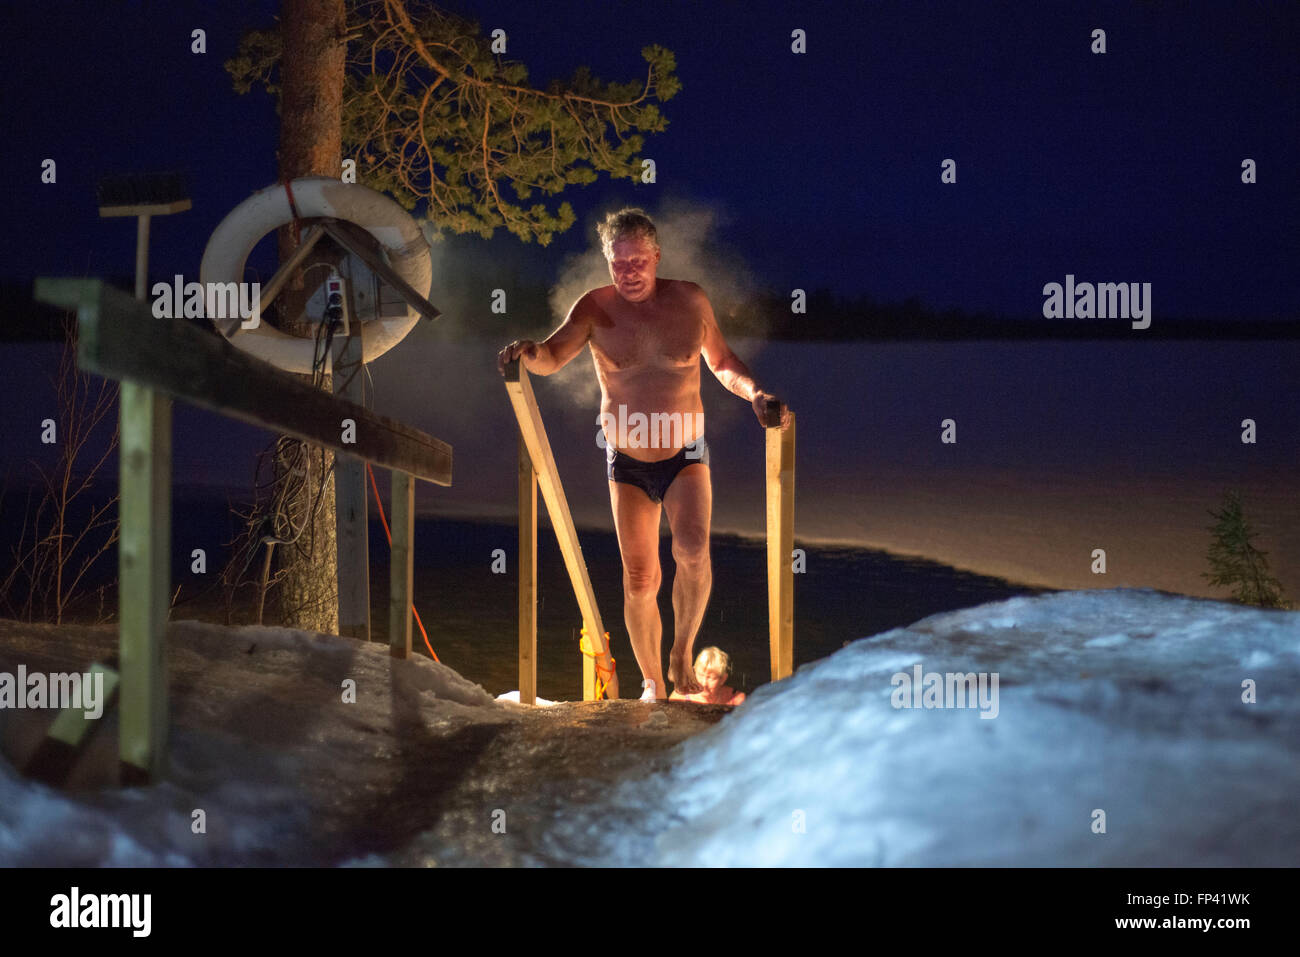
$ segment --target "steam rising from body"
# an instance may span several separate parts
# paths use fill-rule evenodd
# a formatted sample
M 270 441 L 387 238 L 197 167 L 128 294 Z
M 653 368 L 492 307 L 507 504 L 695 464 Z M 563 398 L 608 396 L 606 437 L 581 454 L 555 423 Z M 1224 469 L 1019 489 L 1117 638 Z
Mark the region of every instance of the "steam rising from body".
M 587 219 L 587 251 L 557 264 L 555 255 L 504 234 L 485 241 L 472 237 L 431 238 L 434 271 L 430 299 L 443 313 L 435 322 L 420 322 L 403 343 L 367 367 L 367 402 L 376 412 L 407 422 L 451 444 L 457 451 L 457 478 L 451 488 L 416 493 L 447 514 L 513 514 L 516 491 L 517 426 L 496 367 L 496 354 L 512 338 L 545 339 L 584 292 L 612 281 L 594 228 L 604 211 Z M 597 446 L 600 389 L 589 354 L 582 354 L 553 376 L 532 378 L 554 451 L 577 490 L 589 486 L 571 502 L 579 522 L 609 523 L 602 454 Z M 728 309 L 751 294 L 755 282 L 740 257 L 714 241 L 719 213 L 698 203 L 670 202 L 652 211 L 662 252 L 658 276 L 697 281 L 707 293 L 726 334 Z M 700 370 L 709 433 L 758 428 L 748 404 L 725 393 L 707 369 Z M 729 342 L 750 366 L 761 342 L 728 337 Z M 508 295 L 508 310 L 504 315 L 491 309 L 498 290 Z M 559 275 L 548 293 L 546 278 Z
M 529 317 L 524 335 L 541 341 L 556 328 L 583 292 L 612 282 L 596 229 L 605 209 L 589 216 L 584 231 L 589 240 L 585 253 L 567 256 L 559 265 L 558 276 L 544 303 L 520 304 L 519 294 L 554 269 L 553 256 L 504 234 L 486 241 L 468 237 L 443 237 L 427 226 L 433 261 L 433 285 L 429 298 L 443 313 L 437 321 L 418 324 L 401 347 L 382 357 L 374 367 L 376 409 L 451 438 L 445 418 L 430 419 L 431 380 L 454 385 L 459 420 L 481 421 L 479 413 L 501 406 L 500 385 L 492 357 L 508 341 L 521 333 L 489 310 L 494 289 L 510 290 L 509 317 Z M 716 233 L 724 218 L 719 210 L 699 203 L 667 199 L 658 210 L 651 210 L 662 252 L 658 276 L 696 281 L 706 291 L 725 333 L 727 315 L 757 287 L 754 278 L 740 256 L 717 242 Z M 595 437 L 600 393 L 590 355 L 584 352 L 552 376 L 532 379 L 546 414 L 556 416 L 555 432 Z M 733 398 L 718 401 L 716 389 L 705 382 L 711 427 L 716 428 L 749 409 Z M 459 366 L 448 358 L 482 350 L 482 368 Z M 742 357 L 748 363 L 758 351 L 751 339 L 743 347 Z M 484 331 L 500 327 L 499 338 Z M 702 370 L 703 379 L 713 379 L 707 370 Z
M 757 288 L 753 276 L 739 255 L 721 245 L 714 237 L 723 215 L 715 208 L 688 201 L 667 199 L 659 212 L 651 212 L 663 256 L 656 274 L 661 278 L 690 280 L 699 284 L 708 296 L 725 334 L 725 318 Z M 563 320 L 575 301 L 592 288 L 611 284 L 609 265 L 598 238 L 595 224 L 589 222 L 586 232 L 592 237 L 592 246 L 585 254 L 567 257 L 561 266 L 559 278 L 550 293 L 550 308 L 556 324 Z M 600 393 L 590 359 L 580 356 L 548 379 L 560 387 L 566 400 L 584 409 L 598 409 Z

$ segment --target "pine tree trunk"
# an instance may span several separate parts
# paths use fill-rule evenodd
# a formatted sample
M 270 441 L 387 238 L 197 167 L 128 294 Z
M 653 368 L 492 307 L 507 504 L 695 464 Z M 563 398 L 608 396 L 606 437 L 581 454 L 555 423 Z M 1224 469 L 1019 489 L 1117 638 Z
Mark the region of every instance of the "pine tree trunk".
M 279 174 L 282 182 L 309 175 L 341 176 L 341 134 L 346 22 L 343 0 L 284 0 L 281 17 L 283 41 Z M 308 456 L 309 468 L 302 494 L 290 505 L 290 521 L 295 528 L 304 520 L 309 522 L 297 546 L 283 545 L 275 550 L 284 575 L 279 588 L 280 615 L 283 625 L 328 633 L 338 633 L 336 518 L 332 454 L 313 447 Z M 291 334 L 312 337 L 313 326 L 295 321 L 301 314 L 311 286 L 322 282 L 324 270 L 312 271 L 307 287 L 298 278 L 281 293 L 281 329 Z M 291 226 L 280 230 L 278 245 L 281 262 L 291 254 L 298 241 Z M 328 473 L 320 503 L 315 502 L 323 472 Z M 277 457 L 277 476 L 283 480 L 286 463 Z M 331 390 L 330 378 L 326 375 L 323 388 Z M 309 503 L 316 517 L 310 518 Z

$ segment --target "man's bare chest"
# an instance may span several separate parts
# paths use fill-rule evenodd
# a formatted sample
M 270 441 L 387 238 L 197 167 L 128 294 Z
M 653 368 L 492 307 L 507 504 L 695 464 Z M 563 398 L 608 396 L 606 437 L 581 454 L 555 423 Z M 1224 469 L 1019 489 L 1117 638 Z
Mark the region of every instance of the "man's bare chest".
M 704 328 L 702 318 L 689 308 L 666 308 L 650 313 L 635 313 L 607 306 L 606 311 L 610 318 L 609 323 L 592 329 L 591 345 L 598 363 L 610 371 L 626 371 L 641 367 L 680 367 L 698 361 L 703 346 Z

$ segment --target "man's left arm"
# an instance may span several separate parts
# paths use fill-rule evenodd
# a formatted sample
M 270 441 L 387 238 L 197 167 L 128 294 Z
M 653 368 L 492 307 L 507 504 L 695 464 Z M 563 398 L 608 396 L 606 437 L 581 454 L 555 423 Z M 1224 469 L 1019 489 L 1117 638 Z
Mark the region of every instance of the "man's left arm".
M 706 294 L 698 285 L 693 284 L 696 304 L 705 328 L 702 350 L 706 363 L 719 382 L 730 392 L 750 402 L 760 423 L 765 425 L 765 401 L 778 398 L 763 389 L 756 381 L 748 368 L 726 343 Z M 786 403 L 780 402 L 782 429 L 788 425 L 790 413 Z

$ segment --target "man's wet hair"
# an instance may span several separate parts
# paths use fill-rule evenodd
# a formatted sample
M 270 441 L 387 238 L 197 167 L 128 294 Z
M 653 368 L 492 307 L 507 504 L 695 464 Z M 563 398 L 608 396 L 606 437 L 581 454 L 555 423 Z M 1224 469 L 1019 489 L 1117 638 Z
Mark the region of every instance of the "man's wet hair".
M 597 229 L 602 245 L 602 251 L 607 259 L 611 257 L 613 244 L 619 240 L 642 238 L 647 239 L 654 248 L 659 249 L 656 226 L 643 209 L 630 207 L 607 214 L 603 222 L 598 225 Z

